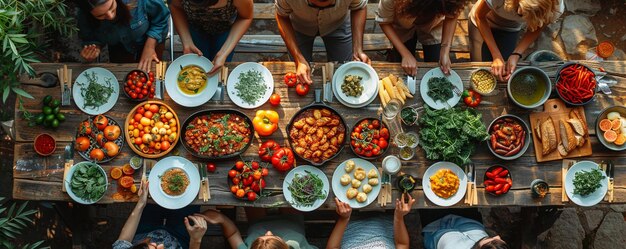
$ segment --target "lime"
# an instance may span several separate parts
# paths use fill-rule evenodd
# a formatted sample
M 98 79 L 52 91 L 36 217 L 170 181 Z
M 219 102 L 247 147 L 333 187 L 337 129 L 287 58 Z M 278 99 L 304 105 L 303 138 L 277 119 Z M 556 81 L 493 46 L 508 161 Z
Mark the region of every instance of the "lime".
M 43 123 L 44 127 L 50 127 L 52 121 L 51 120 L 49 121 L 46 119 L 44 119 Z
M 57 128 L 59 126 L 59 122 L 56 118 L 51 122 L 51 126 L 54 128 Z
M 38 114 L 35 118 L 36 125 L 37 124 L 39 125 L 43 124 L 43 123 L 45 116 L 43 113 Z
M 55 119 L 55 115 L 53 114 L 49 114 L 45 116 L 45 121 L 46 121 L 50 122 Z
M 52 111 L 53 114 L 58 114 L 60 110 L 60 106 L 57 106 L 53 108 Z
M 56 116 L 56 120 L 57 118 L 59 122 L 61 122 L 65 121 L 65 117 L 63 113 L 57 113 Z
M 60 101 L 57 99 L 53 99 L 55 100 L 52 100 L 49 104 L 50 107 L 54 108 L 59 106 L 60 105 Z
M 46 95 L 43 100 L 43 105 L 48 105 L 52 100 L 52 96 L 50 95 Z
M 52 108 L 48 106 L 45 106 L 42 108 L 43 114 L 47 115 L 52 114 Z

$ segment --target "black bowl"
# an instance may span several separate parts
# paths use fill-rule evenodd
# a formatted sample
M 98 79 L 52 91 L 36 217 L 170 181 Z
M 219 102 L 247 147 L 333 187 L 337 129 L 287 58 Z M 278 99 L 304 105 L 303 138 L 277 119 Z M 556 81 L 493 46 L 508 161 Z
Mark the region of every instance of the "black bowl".
M 352 143 L 353 138 L 352 137 L 352 133 L 357 126 L 359 124 L 363 121 L 368 120 L 378 120 L 380 124 L 380 129 L 388 127 L 382 122 L 383 121 L 377 118 L 363 118 L 359 120 L 358 120 L 352 128 L 350 133 L 350 137 L 349 139 L 350 143 L 350 147 L 353 153 L 357 156 L 364 159 L 371 160 L 376 159 L 380 157 L 385 154 L 385 153 L 389 147 L 389 145 L 384 149 L 382 150 L 381 151 L 379 155 L 369 157 L 362 155 L 360 155 L 355 152 L 355 148 L 353 147 L 351 141 Z M 391 139 L 391 134 L 389 134 L 389 136 Z M 389 141 L 387 141 L 388 143 L 389 144 Z M 386 139 L 389 140 L 391 140 L 390 139 Z
M 419 183 L 417 178 L 416 178 L 411 175 L 405 174 L 398 177 L 398 178 L 396 182 L 396 186 L 400 191 L 409 193 L 415 189 Z M 414 180 L 412 187 L 408 188 L 403 185 L 402 183 L 408 180 L 409 182 L 411 178 Z
M 510 170 L 506 167 L 502 165 L 493 165 L 486 170 L 484 175 L 483 178 L 483 186 L 486 187 L 484 183 L 486 180 L 490 180 L 489 179 L 486 174 L 488 173 L 486 172 L 490 172 L 497 167 L 500 167 L 504 169 L 502 170 L 507 170 L 508 172 L 508 174 L 504 177 L 501 178 L 510 178 L 512 183 L 513 181 L 513 179 Z M 486 192 L 494 196 L 501 196 L 509 192 L 510 190 L 510 189 L 505 192 L 499 195 L 495 195 L 497 194 L 491 192 L 485 191 Z
M 138 69 L 133 69 L 135 70 L 132 70 L 126 75 L 122 84 L 121 90 L 122 90 L 127 98 L 132 101 L 139 102 L 147 100 L 148 98 L 149 93 L 143 98 L 137 98 L 133 99 L 127 91 L 126 93 L 125 87 L 127 86 L 127 82 L 129 77 L 133 72 L 137 72 L 140 74 L 144 74 L 147 79 L 149 80 L 149 78 L 148 74 L 143 71 Z M 155 86 L 155 82 L 153 82 L 153 87 Z
M 582 106 L 587 104 L 593 100 L 595 98 L 598 85 L 597 80 L 594 89 L 589 89 L 593 91 L 593 96 L 586 100 L 581 103 L 574 103 L 567 100 L 563 97 L 561 92 L 558 87 L 560 78 L 561 76 L 561 72 L 566 68 L 572 66 L 582 66 L 582 67 L 587 69 L 592 75 L 592 77 L 595 82 L 595 74 L 592 69 L 582 64 L 577 63 L 573 62 L 568 62 L 570 63 L 566 63 L 560 67 L 556 76 L 555 85 L 556 91 L 560 99 L 564 101 L 566 103 L 570 105 L 577 106 Z
M 501 120 L 507 119 L 511 119 L 515 121 L 520 124 L 525 132 L 524 144 L 518 153 L 514 154 L 515 155 L 507 156 L 498 154 L 494 148 L 492 148 L 490 140 L 487 141 L 487 146 L 492 154 L 501 159 L 506 160 L 512 160 L 516 159 L 520 157 L 525 153 L 529 146 L 531 141 L 530 131 L 529 126 L 519 117 L 511 114 L 508 114 L 495 118 L 488 127 L 488 132 L 491 138 L 492 129 L 494 125 L 495 125 Z

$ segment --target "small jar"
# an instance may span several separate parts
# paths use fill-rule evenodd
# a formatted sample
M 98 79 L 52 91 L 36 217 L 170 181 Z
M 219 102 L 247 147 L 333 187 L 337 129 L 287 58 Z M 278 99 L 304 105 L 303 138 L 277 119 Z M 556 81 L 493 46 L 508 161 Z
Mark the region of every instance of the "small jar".
M 417 123 L 418 117 L 418 113 L 416 109 L 412 107 L 407 106 L 407 107 L 402 108 L 400 114 L 402 122 L 404 125 L 411 126 Z
M 397 174 L 400 170 L 401 166 L 401 162 L 399 158 L 393 155 L 389 155 L 383 159 L 382 164 L 383 170 L 388 174 L 393 175 Z
M 417 147 L 419 143 L 419 138 L 417 133 L 415 132 L 409 132 L 405 133 L 407 139 L 406 140 L 406 147 L 412 148 L 412 149 Z
M 130 162 L 129 163 L 132 168 L 136 170 L 140 168 L 141 168 L 143 160 L 141 157 L 137 156 L 133 156 L 130 160 Z
M 531 182 L 530 186 L 531 192 L 533 197 L 538 198 L 542 198 L 549 193 L 549 187 L 548 183 L 541 179 L 536 179 Z
M 398 189 L 404 193 L 409 193 L 414 190 L 417 184 L 418 184 L 416 179 L 412 176 L 407 174 L 403 174 L 405 175 L 400 176 L 397 181 L 397 189 Z
M 400 149 L 399 153 L 400 159 L 405 160 L 409 160 L 413 158 L 415 154 L 415 149 L 407 146 Z

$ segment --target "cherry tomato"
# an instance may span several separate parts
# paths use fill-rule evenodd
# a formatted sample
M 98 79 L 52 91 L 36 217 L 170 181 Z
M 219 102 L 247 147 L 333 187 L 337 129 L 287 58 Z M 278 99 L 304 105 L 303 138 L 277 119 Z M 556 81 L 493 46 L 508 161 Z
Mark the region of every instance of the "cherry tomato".
M 235 165 L 237 170 L 242 170 L 244 166 L 244 163 L 241 161 L 237 161 Z
M 139 107 L 138 109 L 137 107 L 136 113 L 140 114 L 144 114 L 145 110 L 143 107 Z
M 135 99 L 139 96 L 134 92 L 131 92 L 130 94 L 131 98 Z
M 248 201 L 255 201 L 257 198 L 257 194 L 254 192 L 249 192 L 248 191 L 247 196 Z
M 269 169 L 267 168 L 263 168 L 262 171 L 262 176 L 267 176 L 269 173 Z
M 143 87 L 143 84 L 140 82 L 136 84 L 136 87 L 140 88 Z
M 236 196 L 240 198 L 244 198 L 245 194 L 245 190 L 241 189 L 240 189 L 236 192 Z
M 388 144 L 388 142 L 384 139 L 380 139 L 378 142 L 378 146 L 382 149 L 383 149 L 387 148 Z
M 280 103 L 280 95 L 279 95 L 275 93 L 271 95 L 270 100 L 270 104 L 273 106 L 278 106 Z
M 208 163 L 207 165 L 207 169 L 209 173 L 210 172 L 212 173 L 216 171 L 216 165 L 212 163 Z
M 234 178 L 236 177 L 238 172 L 235 170 L 230 170 L 228 174 L 230 178 Z
M 237 185 L 232 185 L 231 188 L 231 192 L 234 194 L 236 194 L 239 189 Z
M 255 161 L 254 160 L 251 164 L 251 166 L 253 170 L 257 170 L 259 167 L 259 163 Z
M 308 94 L 309 90 L 309 85 L 304 83 L 298 83 L 296 87 L 296 93 L 300 96 L 304 96 Z

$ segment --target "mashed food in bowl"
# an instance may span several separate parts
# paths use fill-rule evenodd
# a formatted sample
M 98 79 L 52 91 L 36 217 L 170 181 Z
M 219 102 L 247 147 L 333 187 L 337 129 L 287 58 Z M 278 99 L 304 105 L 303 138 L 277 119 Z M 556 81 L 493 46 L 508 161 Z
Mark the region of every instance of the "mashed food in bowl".
M 189 178 L 186 173 L 186 172 L 179 168 L 173 168 L 166 171 L 161 177 L 161 187 L 164 192 L 168 195 L 173 196 L 178 196 L 184 193 L 189 184 Z

